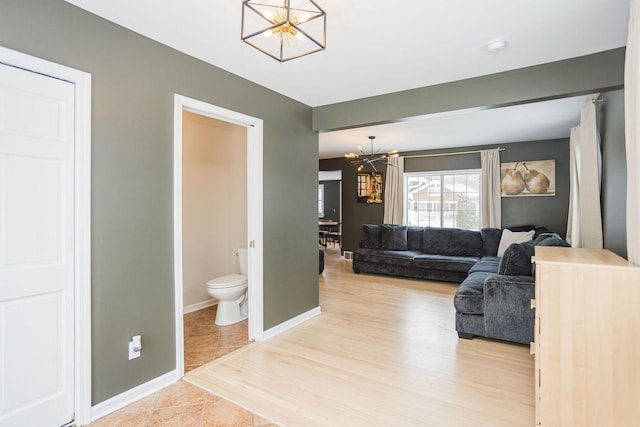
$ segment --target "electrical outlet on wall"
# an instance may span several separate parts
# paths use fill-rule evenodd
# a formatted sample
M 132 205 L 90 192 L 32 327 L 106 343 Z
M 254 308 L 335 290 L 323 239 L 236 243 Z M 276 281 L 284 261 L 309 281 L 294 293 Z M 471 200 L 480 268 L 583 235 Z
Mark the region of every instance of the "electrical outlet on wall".
M 141 336 L 136 334 L 128 344 L 129 352 L 129 360 L 140 357 L 142 348 L 141 343 Z

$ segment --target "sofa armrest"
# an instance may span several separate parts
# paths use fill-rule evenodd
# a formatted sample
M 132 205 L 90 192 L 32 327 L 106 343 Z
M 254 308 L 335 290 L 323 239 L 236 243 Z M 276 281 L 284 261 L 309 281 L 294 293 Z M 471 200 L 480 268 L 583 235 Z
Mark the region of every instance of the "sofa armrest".
M 534 320 L 535 312 L 531 307 L 531 301 L 535 296 L 535 278 L 530 276 L 508 276 L 495 274 L 487 277 L 484 284 L 484 306 L 485 326 L 488 337 L 518 342 L 527 344 L 533 341 Z

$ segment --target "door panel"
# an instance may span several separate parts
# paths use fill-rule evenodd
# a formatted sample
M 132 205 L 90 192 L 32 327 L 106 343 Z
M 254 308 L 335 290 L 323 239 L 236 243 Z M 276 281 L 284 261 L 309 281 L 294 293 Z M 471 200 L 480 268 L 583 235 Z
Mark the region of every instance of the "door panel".
M 74 148 L 74 84 L 0 64 L 0 426 L 59 426 L 73 420 L 73 406 L 74 338 L 73 334 L 74 290 L 73 276 Z

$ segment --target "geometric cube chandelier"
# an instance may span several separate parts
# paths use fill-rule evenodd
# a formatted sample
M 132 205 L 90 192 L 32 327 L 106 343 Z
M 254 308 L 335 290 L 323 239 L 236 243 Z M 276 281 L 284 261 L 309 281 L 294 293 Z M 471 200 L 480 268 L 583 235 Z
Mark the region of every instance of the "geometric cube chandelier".
M 243 0 L 242 9 L 241 40 L 280 62 L 284 62 L 326 49 L 326 13 L 312 0 Z

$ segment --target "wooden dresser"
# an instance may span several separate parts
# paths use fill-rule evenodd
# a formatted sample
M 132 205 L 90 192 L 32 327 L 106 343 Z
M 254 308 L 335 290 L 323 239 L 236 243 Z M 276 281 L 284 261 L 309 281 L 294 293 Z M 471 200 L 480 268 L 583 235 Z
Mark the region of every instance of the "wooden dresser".
M 536 399 L 535 412 L 536 425 L 545 427 L 640 426 L 640 268 L 607 250 L 579 249 L 551 247 L 537 247 L 533 260 L 536 265 L 536 291 L 532 306 L 536 308 L 534 340 L 530 348 L 535 355 Z

